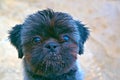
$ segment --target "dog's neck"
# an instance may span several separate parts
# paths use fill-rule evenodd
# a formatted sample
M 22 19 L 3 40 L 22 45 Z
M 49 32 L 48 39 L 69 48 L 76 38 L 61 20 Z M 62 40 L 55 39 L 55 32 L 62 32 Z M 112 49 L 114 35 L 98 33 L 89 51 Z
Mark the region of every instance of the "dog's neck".
M 76 80 L 75 77 L 76 70 L 71 70 L 67 73 L 65 73 L 63 74 L 58 76 L 54 75 L 49 76 L 47 77 L 36 75 L 28 71 L 26 71 L 26 74 L 27 78 L 26 76 L 24 80 Z

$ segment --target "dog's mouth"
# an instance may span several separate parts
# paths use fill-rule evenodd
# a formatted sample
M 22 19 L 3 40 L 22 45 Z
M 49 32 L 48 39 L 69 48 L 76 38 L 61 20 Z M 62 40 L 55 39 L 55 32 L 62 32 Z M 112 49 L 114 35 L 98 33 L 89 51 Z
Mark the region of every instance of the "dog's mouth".
M 30 65 L 31 71 L 38 75 L 46 75 L 46 76 L 51 74 L 58 75 L 63 74 L 61 73 L 66 73 L 68 70 L 69 72 L 69 70 L 75 61 L 77 59 L 72 55 L 73 54 L 68 51 L 65 52 L 64 50 L 64 53 L 62 52 L 63 50 L 60 51 L 55 51 L 57 52 L 53 51 L 55 52 L 51 51 L 45 51 L 41 54 L 43 55 L 37 54 L 35 55 L 34 53 L 34 58 L 33 56 L 30 60 Z
M 59 54 L 55 52 L 50 52 L 49 54 L 45 56 L 44 60 L 47 61 L 48 61 L 48 60 L 53 62 L 54 61 L 55 62 L 56 60 L 56 62 L 61 60 L 62 59 L 61 55 L 57 55 Z
M 47 75 L 45 76 L 52 74 L 56 74 L 56 75 L 60 74 L 64 68 L 65 66 L 65 62 L 63 62 L 62 57 L 62 56 L 52 52 L 53 53 L 50 53 L 43 58 L 42 62 L 38 63 L 39 64 L 35 66 L 35 64 L 33 69 L 35 70 L 32 70 L 36 72 L 35 73 L 39 75 L 39 74 L 42 75 Z M 59 74 L 57 74 L 57 73 L 58 73 Z

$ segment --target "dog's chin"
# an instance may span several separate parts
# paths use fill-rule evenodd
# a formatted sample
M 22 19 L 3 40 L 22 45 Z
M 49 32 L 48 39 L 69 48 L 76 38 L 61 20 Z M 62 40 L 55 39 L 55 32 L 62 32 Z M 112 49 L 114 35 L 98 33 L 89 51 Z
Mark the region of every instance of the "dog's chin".
M 53 76 L 57 75 L 56 76 L 60 75 L 69 71 L 74 63 L 75 63 L 76 59 L 74 56 L 70 55 L 66 56 L 55 53 L 49 53 L 49 55 L 44 56 L 44 58 L 43 59 L 39 61 L 39 60 L 33 65 L 32 63 L 28 63 L 31 65 L 29 65 L 30 69 L 31 72 L 37 75 L 46 76 L 47 77 L 48 76 L 55 75 Z M 37 56 L 36 60 L 38 58 Z

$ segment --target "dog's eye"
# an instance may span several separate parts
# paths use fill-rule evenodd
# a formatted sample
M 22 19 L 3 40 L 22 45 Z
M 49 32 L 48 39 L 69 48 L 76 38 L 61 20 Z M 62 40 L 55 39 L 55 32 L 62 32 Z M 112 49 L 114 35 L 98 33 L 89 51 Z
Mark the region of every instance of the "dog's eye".
M 66 42 L 69 41 L 70 37 L 69 39 L 69 36 L 65 35 L 61 38 Z
M 33 40 L 34 43 L 38 43 L 41 42 L 41 38 L 39 37 L 34 37 Z

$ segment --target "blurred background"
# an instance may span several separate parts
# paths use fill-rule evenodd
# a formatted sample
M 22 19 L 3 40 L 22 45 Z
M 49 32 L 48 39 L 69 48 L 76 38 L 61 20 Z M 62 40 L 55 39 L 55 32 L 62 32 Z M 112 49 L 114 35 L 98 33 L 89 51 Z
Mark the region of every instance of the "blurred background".
M 71 14 L 74 18 L 79 20 L 83 22 L 86 26 L 90 28 L 91 34 L 88 41 L 86 42 L 85 47 L 85 51 L 84 55 L 79 56 L 79 63 L 82 67 L 85 73 L 85 80 L 120 80 L 120 30 L 120 0 L 0 0 L 0 80 L 22 80 L 23 76 L 22 67 L 22 60 L 18 58 L 16 49 L 12 46 L 7 38 L 8 36 L 8 31 L 16 24 L 22 23 L 27 16 L 28 15 L 34 13 L 39 10 L 50 8 L 56 11 L 60 11 L 65 12 Z

